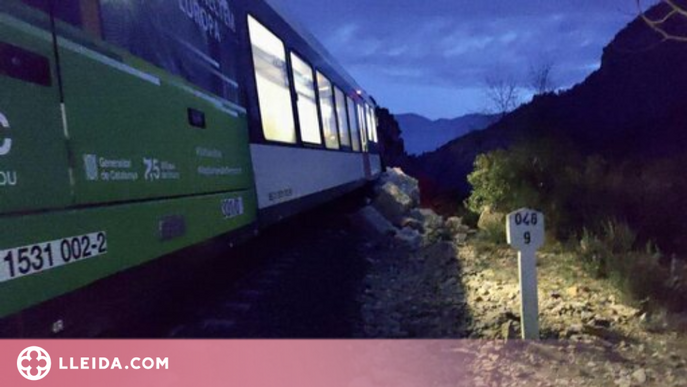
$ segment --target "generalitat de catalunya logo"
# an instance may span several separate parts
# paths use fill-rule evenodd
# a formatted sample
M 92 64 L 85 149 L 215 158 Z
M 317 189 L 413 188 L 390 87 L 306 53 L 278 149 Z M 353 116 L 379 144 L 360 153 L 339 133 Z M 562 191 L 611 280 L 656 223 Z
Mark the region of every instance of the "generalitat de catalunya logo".
M 41 380 L 47 376 L 51 367 L 51 359 L 48 353 L 42 348 L 36 346 L 32 346 L 23 350 L 17 359 L 17 367 L 20 374 L 25 378 L 32 381 Z

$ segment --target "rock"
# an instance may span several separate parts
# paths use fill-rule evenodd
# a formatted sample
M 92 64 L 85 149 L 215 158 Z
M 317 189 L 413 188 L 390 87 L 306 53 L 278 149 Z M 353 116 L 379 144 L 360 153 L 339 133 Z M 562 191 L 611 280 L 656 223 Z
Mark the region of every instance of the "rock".
M 579 289 L 577 286 L 573 286 L 569 288 L 568 288 L 566 292 L 570 297 L 577 297 L 579 294 Z
M 571 324 L 566 330 L 566 336 L 569 337 L 573 335 L 578 335 L 582 333 L 583 333 L 584 327 L 580 324 Z
M 647 379 L 647 375 L 645 370 L 643 369 L 637 369 L 632 375 L 632 377 L 637 383 L 642 384 L 646 383 Z
M 435 243 L 427 247 L 424 251 L 425 259 L 427 262 L 431 262 L 437 264 L 439 269 L 443 270 L 447 269 L 447 263 L 455 263 L 456 261 L 457 252 L 455 247 L 452 243 L 448 242 L 438 242 L 440 243 Z
M 426 246 L 444 240 L 451 241 L 451 236 L 444 224 L 443 218 L 430 209 L 413 209 L 408 216 L 420 222 L 424 231 Z
M 405 218 L 401 220 L 400 225 L 401 228 L 409 227 L 421 233 L 424 233 L 424 226 L 421 222 L 416 219 L 412 218 Z
M 410 217 L 417 220 L 422 223 L 427 230 L 435 230 L 443 228 L 444 222 L 443 218 L 430 209 L 413 209 L 410 213 Z
M 460 233 L 456 233 L 455 235 L 454 233 L 453 239 L 454 243 L 458 245 L 462 245 L 466 243 L 467 242 L 468 234 Z
M 630 380 L 626 378 L 621 378 L 614 381 L 614 384 L 620 387 L 631 387 L 632 384 Z
M 414 207 L 413 200 L 400 189 L 397 185 L 387 182 L 380 187 L 376 197 L 373 202 L 373 206 L 386 218 L 391 222 L 395 224 L 400 224 L 401 221 L 410 211 Z
M 401 168 L 388 168 L 386 172 L 380 178 L 382 185 L 389 183 L 396 186 L 407 196 L 411 199 L 411 203 L 413 207 L 419 206 L 420 202 L 420 192 L 419 185 L 417 180 L 405 174 Z
M 488 207 L 483 210 L 480 216 L 478 223 L 478 228 L 485 231 L 502 230 L 505 236 L 505 214 L 493 211 Z
M 368 206 L 361 209 L 355 216 L 356 218 L 360 219 L 369 227 L 381 234 L 390 235 L 394 235 L 396 232 L 396 228 L 381 214 L 374 207 Z
M 611 305 L 611 309 L 619 315 L 625 317 L 633 317 L 638 315 L 640 310 L 620 304 L 613 304 L 615 305 Z
M 463 222 L 462 218 L 458 217 L 448 217 L 450 218 L 446 219 L 445 226 L 450 233 L 455 234 L 464 231 L 464 227 L 462 223 Z
M 417 250 L 421 247 L 423 239 L 422 235 L 418 231 L 408 227 L 401 229 L 396 235 L 395 238 L 399 241 L 406 244 L 411 250 Z

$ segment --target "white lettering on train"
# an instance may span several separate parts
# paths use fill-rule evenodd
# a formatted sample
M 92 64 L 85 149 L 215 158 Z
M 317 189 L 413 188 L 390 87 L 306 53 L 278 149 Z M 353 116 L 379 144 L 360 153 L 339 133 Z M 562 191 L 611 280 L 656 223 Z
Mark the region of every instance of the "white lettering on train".
M 0 187 L 11 186 L 17 186 L 17 171 L 0 171 Z M 0 156 L 4 156 L 10 153 L 12 146 L 12 138 L 5 138 L 0 144 Z M 0 129 L 4 129 L 6 130 L 10 129 L 9 121 L 3 113 L 0 113 Z
M 10 138 L 5 138 L 2 142 L 0 146 L 0 156 L 8 155 L 11 150 L 12 146 L 12 139 Z M 8 120 L 4 114 L 0 113 L 0 128 L 5 129 L 10 129 L 9 121 Z
M 220 22 L 233 31 L 235 31 L 235 19 L 227 0 L 179 0 L 179 9 L 209 36 L 220 42 L 223 40 L 220 29 Z
M 16 171 L 0 171 L 0 187 L 9 186 L 16 186 L 17 184 L 17 175 Z

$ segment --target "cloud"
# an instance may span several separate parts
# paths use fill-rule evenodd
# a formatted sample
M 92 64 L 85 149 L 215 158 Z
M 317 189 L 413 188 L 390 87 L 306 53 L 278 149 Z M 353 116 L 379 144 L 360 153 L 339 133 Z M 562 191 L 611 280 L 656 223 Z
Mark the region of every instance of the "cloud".
M 354 23 L 348 23 L 338 27 L 333 35 L 332 40 L 332 44 L 337 45 L 343 45 L 351 43 L 356 34 L 360 27 Z
M 475 108 L 475 101 L 485 102 L 477 94 L 487 76 L 500 73 L 519 79 L 524 86 L 529 68 L 547 62 L 554 62 L 554 77 L 561 86 L 569 86 L 581 81 L 599 65 L 603 48 L 624 25 L 633 18 L 635 11 L 628 0 L 573 0 L 562 2 L 531 0 L 492 0 L 488 2 L 461 0 L 438 0 L 428 1 L 406 0 L 350 0 L 343 2 L 312 0 L 293 1 L 271 0 L 284 3 L 313 32 L 352 75 L 382 103 L 393 108 L 415 104 L 420 109 L 436 112 L 436 102 L 432 105 L 426 101 L 437 101 L 450 95 L 461 96 L 457 103 L 440 103 L 445 109 L 454 106 L 454 113 L 446 109 L 445 116 L 456 115 Z

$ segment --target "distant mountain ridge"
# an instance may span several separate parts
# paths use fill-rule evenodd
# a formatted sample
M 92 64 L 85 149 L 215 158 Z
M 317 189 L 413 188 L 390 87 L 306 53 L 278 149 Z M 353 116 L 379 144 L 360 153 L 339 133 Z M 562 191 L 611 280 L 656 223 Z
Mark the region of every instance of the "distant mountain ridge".
M 538 96 L 486 129 L 468 134 L 443 146 L 437 150 L 414 159 L 408 169 L 426 188 L 422 193 L 429 192 L 436 196 L 455 195 L 465 197 L 471 190 L 466 178 L 472 170 L 476 156 L 496 149 L 508 147 L 516 142 L 544 136 L 556 136 L 577 147 L 587 154 L 599 154 L 612 159 L 667 157 L 684 153 L 687 148 L 687 72 L 683 70 L 687 59 L 687 42 L 665 41 L 639 17 L 619 32 L 603 52 L 601 67 L 580 84 L 565 92 Z M 659 5 L 652 8 L 649 15 L 658 19 L 665 14 L 665 7 Z M 679 25 L 680 30 L 687 36 L 687 26 Z
M 411 113 L 409 114 L 399 114 L 395 116 L 401 130 L 401 135 L 405 144 L 406 152 L 411 155 L 418 155 L 436 150 L 451 141 L 475 131 L 484 129 L 497 121 L 498 115 L 474 114 L 470 114 L 452 119 L 444 119 L 432 120 L 417 114 Z

